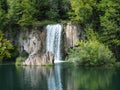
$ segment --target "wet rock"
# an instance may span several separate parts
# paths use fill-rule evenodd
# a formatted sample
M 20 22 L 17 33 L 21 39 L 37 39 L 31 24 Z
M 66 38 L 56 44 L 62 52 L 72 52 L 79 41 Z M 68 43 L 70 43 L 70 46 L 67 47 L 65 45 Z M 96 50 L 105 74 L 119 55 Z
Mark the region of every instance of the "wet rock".
M 50 52 L 45 53 L 44 55 L 40 56 L 37 54 L 38 55 L 35 54 L 31 55 L 33 54 L 29 55 L 29 57 L 27 59 L 27 61 L 26 59 L 24 63 L 23 61 L 23 65 L 41 65 L 54 64 L 54 55 Z

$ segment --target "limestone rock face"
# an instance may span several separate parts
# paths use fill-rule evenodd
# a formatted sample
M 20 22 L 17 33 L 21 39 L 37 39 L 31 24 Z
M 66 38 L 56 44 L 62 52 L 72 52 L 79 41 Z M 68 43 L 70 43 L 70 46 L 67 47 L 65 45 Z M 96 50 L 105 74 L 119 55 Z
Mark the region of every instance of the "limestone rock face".
M 28 30 L 24 32 L 21 32 L 19 41 L 20 45 L 20 51 L 22 54 L 24 50 L 26 53 L 27 51 L 28 55 L 27 61 L 26 59 L 23 63 L 23 65 L 42 65 L 49 64 L 53 64 L 54 60 L 53 60 L 54 58 L 52 53 L 51 52 L 47 52 L 46 54 L 45 50 L 46 36 L 45 30 L 41 32 L 42 31 L 36 30 L 32 30 L 28 31 Z
M 64 26 L 64 37 L 63 35 L 64 39 L 63 37 L 64 42 L 63 40 L 64 45 L 63 48 L 64 46 L 63 52 L 64 50 L 64 56 L 66 56 L 68 49 L 72 47 L 77 46 L 77 41 L 79 40 L 83 40 L 84 39 L 83 32 L 79 26 L 80 25 L 75 24 L 71 22 L 69 22 L 65 25 Z
M 21 52 L 26 51 L 29 55 L 33 55 L 40 52 L 40 54 L 44 52 L 43 49 L 44 51 L 45 45 L 45 39 L 46 39 L 45 35 L 46 37 L 45 32 L 41 32 L 38 30 L 32 30 L 28 31 L 28 30 L 24 32 L 21 32 L 19 40 L 20 46 L 20 50 Z
M 76 26 L 71 24 L 72 23 L 67 23 L 65 31 L 66 37 L 66 45 L 69 47 L 74 47 L 72 46 L 76 45 L 77 40 L 79 40 L 79 39 L 78 35 L 79 37 L 79 33 Z
M 66 26 L 65 24 L 64 30 L 65 34 L 64 39 L 65 50 L 66 50 L 71 47 L 73 47 L 77 45 L 77 41 L 84 38 L 82 37 L 83 35 L 83 33 L 79 26 L 76 24 L 74 24 L 70 22 L 68 22 Z
M 29 55 L 29 56 L 25 62 L 23 62 L 23 65 L 40 65 L 53 64 L 54 62 L 54 57 L 52 53 L 51 52 L 47 52 L 47 53 L 41 56 L 40 55 L 32 54 L 34 55 Z

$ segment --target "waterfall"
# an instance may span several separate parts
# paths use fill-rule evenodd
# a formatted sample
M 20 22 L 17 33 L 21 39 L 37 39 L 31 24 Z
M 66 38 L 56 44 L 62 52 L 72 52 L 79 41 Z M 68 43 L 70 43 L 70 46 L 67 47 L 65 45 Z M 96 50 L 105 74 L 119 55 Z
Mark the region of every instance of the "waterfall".
M 56 25 L 47 25 L 46 29 L 47 31 L 46 44 L 46 52 L 50 51 L 51 52 L 54 54 L 54 58 L 55 62 L 58 61 L 62 60 L 61 59 L 61 37 L 62 29 L 62 25 L 58 24 L 54 24 Z

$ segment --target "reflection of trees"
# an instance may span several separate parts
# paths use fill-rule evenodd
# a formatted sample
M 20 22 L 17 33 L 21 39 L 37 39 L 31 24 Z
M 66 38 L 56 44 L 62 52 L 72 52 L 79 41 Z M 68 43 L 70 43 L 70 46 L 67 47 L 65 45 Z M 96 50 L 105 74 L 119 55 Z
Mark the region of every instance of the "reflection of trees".
M 33 66 L 24 66 L 26 67 L 21 67 L 17 69 L 20 80 L 21 88 L 22 86 L 24 90 L 25 88 L 23 87 L 26 87 L 26 89 L 29 89 L 32 90 L 30 89 L 35 90 L 47 90 L 47 80 L 46 80 L 49 75 L 50 77 L 53 73 L 53 71 L 52 67 L 48 67 L 47 69 L 47 67 Z
M 72 70 L 72 71 L 69 75 L 67 79 L 68 80 L 67 83 L 67 90 L 107 90 L 110 86 L 112 82 L 112 77 L 114 73 L 114 69 L 97 68 L 90 68 L 86 69 L 85 67 L 84 69 L 80 68 L 82 69 L 78 69 Z
M 14 73 L 15 69 L 14 66 L 6 66 L 2 65 L 4 66 L 0 66 L 0 90 L 10 90 L 14 90 L 14 86 L 15 82 L 13 81 L 17 80 L 15 78 L 15 71 Z M 6 89 L 6 88 L 7 88 L 8 89 Z
M 15 90 L 19 88 L 19 90 L 56 90 L 119 90 L 120 86 L 118 85 L 120 80 L 119 75 L 120 75 L 119 70 L 116 74 L 115 72 L 117 71 L 113 69 L 97 68 L 74 68 L 74 66 L 73 66 L 61 65 L 63 66 L 46 67 L 34 66 L 16 67 L 16 68 L 13 66 L 6 67 L 8 66 L 1 67 L 0 65 L 0 73 L 1 71 L 0 78 L 0 90 L 6 90 L 6 88 L 10 90 Z M 4 78 L 1 78 L 2 77 Z
M 29 86 L 25 89 L 40 90 L 62 90 L 61 75 L 61 69 L 60 65 L 56 65 L 53 67 L 47 67 L 33 66 L 29 66 L 21 67 L 17 69 L 18 75 L 21 80 L 19 80 L 21 85 L 21 87 L 24 87 L 24 85 Z M 23 88 L 21 88 L 23 89 L 25 88 Z

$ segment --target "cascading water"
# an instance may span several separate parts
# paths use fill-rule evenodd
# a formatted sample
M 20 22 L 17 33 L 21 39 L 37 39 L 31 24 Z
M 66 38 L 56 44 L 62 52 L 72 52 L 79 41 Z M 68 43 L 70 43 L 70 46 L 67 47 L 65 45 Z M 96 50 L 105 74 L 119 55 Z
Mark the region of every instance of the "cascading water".
M 56 25 L 47 25 L 46 29 L 47 31 L 46 44 L 46 52 L 52 52 L 54 54 L 54 58 L 55 62 L 57 62 L 61 61 L 61 44 L 60 46 L 61 42 L 61 37 L 62 29 L 62 25 L 58 24 L 54 24 Z

